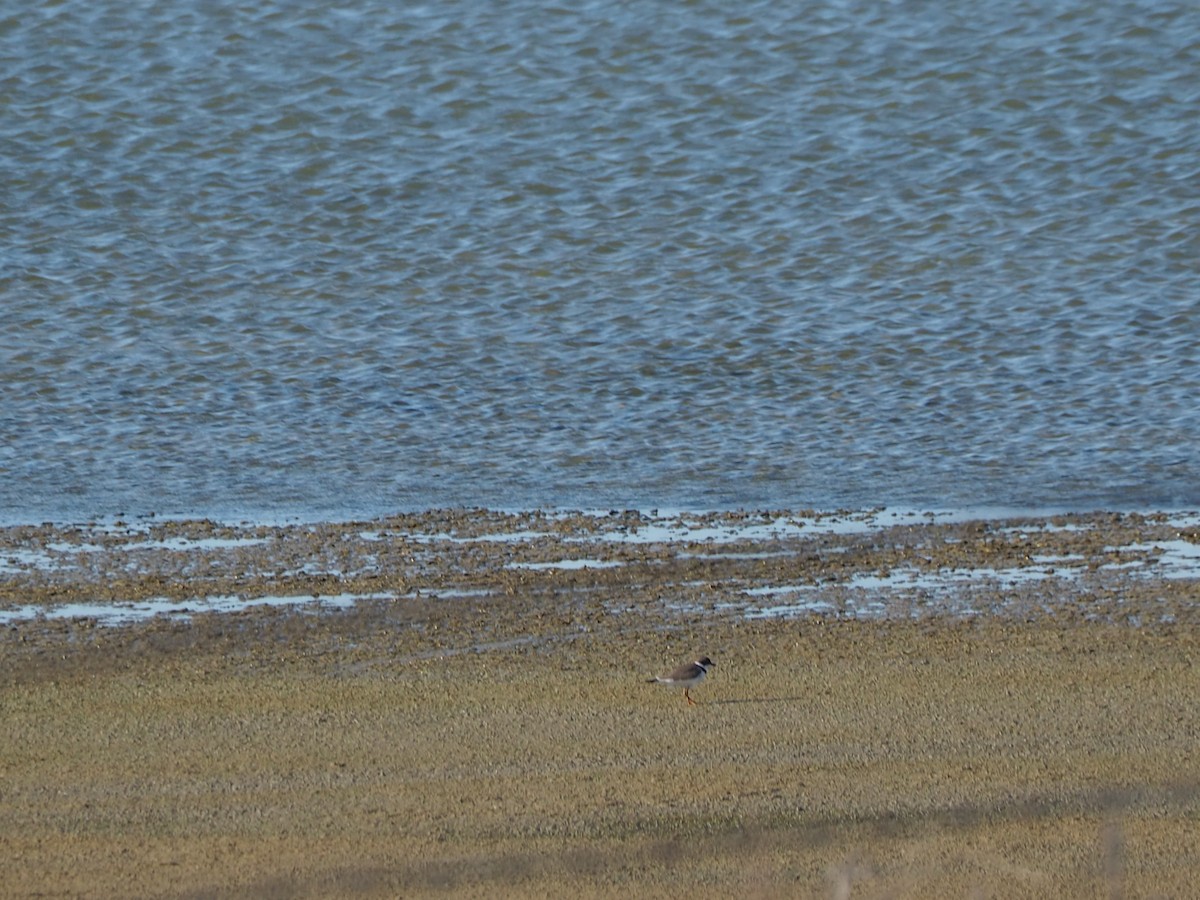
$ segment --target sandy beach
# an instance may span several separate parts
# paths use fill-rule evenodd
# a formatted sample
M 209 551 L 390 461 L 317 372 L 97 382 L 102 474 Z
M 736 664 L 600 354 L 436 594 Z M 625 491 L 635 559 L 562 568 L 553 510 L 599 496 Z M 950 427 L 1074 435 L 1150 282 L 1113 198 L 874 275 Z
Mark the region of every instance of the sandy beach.
M 184 553 L 169 534 L 134 564 L 145 543 L 113 541 L 85 565 L 12 567 L 0 587 L 0 610 L 92 598 L 200 597 L 237 589 L 246 599 L 278 593 L 371 595 L 345 608 L 258 605 L 108 626 L 89 618 L 11 617 L 3 627 L 0 839 L 8 862 L 0 887 L 3 897 L 678 896 L 957 897 L 1188 897 L 1200 872 L 1196 582 L 1161 573 L 1162 544 L 1196 542 L 1192 527 L 1161 517 L 1100 516 L 1065 522 L 965 522 L 749 536 L 724 542 L 606 540 L 649 530 L 628 518 L 540 521 L 461 513 L 439 519 L 298 529 L 294 542 L 217 543 L 217 525 L 188 523 L 195 547 Z M 876 583 L 902 565 L 937 574 L 971 567 L 1002 575 L 939 591 Z M 814 584 L 834 607 L 763 616 L 762 584 Z M 718 663 L 689 708 L 680 692 L 645 680 L 704 653 Z M 5 530 L 9 557 L 73 540 L 64 530 Z M 301 574 L 279 557 L 342 560 Z M 885 596 L 891 612 L 865 615 L 862 597 Z M 1049 566 L 1073 571 L 1035 579 L 1021 576 Z M 523 541 L 479 539 L 490 533 L 527 534 Z

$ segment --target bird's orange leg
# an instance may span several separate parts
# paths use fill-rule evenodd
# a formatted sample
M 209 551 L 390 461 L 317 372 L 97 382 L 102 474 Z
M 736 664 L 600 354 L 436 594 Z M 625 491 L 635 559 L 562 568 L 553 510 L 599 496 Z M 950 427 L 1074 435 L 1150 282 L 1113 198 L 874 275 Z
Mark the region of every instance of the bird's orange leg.
M 685 699 L 687 700 L 688 704 L 693 706 L 697 705 L 695 701 L 690 698 L 690 687 L 685 690 Z

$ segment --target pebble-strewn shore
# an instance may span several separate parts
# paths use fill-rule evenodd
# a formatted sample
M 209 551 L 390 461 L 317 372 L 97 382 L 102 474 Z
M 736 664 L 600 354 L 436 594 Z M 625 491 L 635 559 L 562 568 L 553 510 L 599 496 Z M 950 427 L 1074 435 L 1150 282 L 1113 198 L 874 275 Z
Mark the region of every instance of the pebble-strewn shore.
M 440 893 L 708 896 L 735 890 L 763 896 L 1186 896 L 1200 873 L 1200 766 L 1196 761 L 1200 590 L 1187 565 L 1197 526 L 1182 517 L 1106 515 L 980 522 L 778 513 L 676 517 L 438 512 L 366 523 L 266 526 L 152 522 L 0 529 L 4 731 L 0 733 L 0 841 L 8 858 L 1 896 L 405 896 Z M 719 664 L 689 708 L 678 693 L 644 679 L 703 652 Z M 117 608 L 156 600 L 189 608 L 112 627 L 101 614 L 70 618 L 71 604 Z M 232 612 L 207 611 L 204 599 L 232 597 Z

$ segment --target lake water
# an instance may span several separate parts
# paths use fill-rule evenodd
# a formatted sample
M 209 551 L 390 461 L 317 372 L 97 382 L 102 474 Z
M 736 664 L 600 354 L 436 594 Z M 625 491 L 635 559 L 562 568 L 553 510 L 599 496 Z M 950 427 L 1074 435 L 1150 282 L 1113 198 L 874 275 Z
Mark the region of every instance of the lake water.
M 681 2 L 316 3 L 63 0 L 10 9 L 0 20 L 0 518 L 19 521 L 130 513 L 345 516 L 445 505 L 721 508 L 834 506 L 1177 507 L 1200 503 L 1200 5 L 1182 2 Z

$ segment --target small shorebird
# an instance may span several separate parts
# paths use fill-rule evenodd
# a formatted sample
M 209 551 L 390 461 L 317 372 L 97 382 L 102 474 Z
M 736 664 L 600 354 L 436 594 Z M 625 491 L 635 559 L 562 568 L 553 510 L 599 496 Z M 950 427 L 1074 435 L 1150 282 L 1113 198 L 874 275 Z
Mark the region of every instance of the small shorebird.
M 706 656 L 692 663 L 683 665 L 664 676 L 649 679 L 647 683 L 660 683 L 678 687 L 682 686 L 685 690 L 685 698 L 689 705 L 697 705 L 690 697 L 690 689 L 698 685 L 708 675 L 708 670 L 716 665 L 711 659 Z

